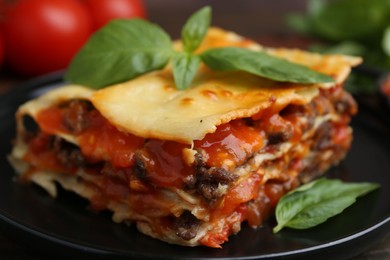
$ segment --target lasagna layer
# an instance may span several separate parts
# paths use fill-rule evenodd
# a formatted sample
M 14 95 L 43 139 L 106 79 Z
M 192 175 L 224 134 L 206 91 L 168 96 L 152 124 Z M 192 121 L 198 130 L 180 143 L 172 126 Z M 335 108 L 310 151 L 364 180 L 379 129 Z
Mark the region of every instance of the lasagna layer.
M 59 183 L 66 189 L 71 190 L 88 199 L 95 210 L 110 209 L 113 213 L 113 221 L 135 223 L 141 232 L 170 243 L 192 246 L 201 245 L 216 247 L 228 240 L 228 236 L 239 231 L 242 222 L 247 221 L 251 227 L 259 227 L 272 211 L 280 197 L 290 190 L 322 173 L 344 157 L 351 143 L 350 116 L 356 113 L 356 106 L 351 96 L 339 85 L 333 88 L 320 90 L 318 95 L 306 104 L 289 104 L 281 107 L 275 102 L 270 107 L 251 117 L 239 118 L 218 126 L 215 132 L 207 134 L 203 139 L 194 141 L 192 145 L 168 140 L 141 137 L 120 131 L 105 118 L 88 99 L 76 98 L 65 99 L 38 111 L 33 118 L 35 127 L 21 123 L 19 138 L 13 152 L 13 159 L 19 167 L 24 163 L 21 179 L 35 182 L 56 196 L 55 182 Z M 27 115 L 19 122 L 24 122 L 32 117 Z

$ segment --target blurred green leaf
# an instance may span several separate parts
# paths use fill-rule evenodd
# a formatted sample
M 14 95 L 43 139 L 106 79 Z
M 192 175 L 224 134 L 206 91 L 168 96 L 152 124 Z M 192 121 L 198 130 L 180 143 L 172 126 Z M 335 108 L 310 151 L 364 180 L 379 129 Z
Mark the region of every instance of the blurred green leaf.
M 300 33 L 307 34 L 311 33 L 309 32 L 311 31 L 309 18 L 304 15 L 298 14 L 291 14 L 287 16 L 286 17 L 286 21 L 288 25 L 296 31 Z
M 361 39 L 380 33 L 388 23 L 390 10 L 389 9 L 389 4 L 387 0 L 340 0 L 336 1 L 332 1 L 316 9 L 315 13 L 310 14 L 315 33 L 320 35 L 324 38 L 330 40 L 338 41 L 356 39 Z
M 366 50 L 365 46 L 357 42 L 351 41 L 344 41 L 340 43 L 335 45 L 316 44 L 310 45 L 309 50 L 325 54 L 342 54 L 347 55 L 362 56 L 365 54 Z
M 348 78 L 344 86 L 347 91 L 354 94 L 360 94 L 371 95 L 376 93 L 378 89 L 377 82 L 377 80 L 369 76 L 355 73 L 352 73 Z
M 383 35 L 382 46 L 385 53 L 389 56 L 390 56 L 390 26 L 388 26 L 385 30 Z
M 364 66 L 386 70 L 390 70 L 390 0 L 310 0 L 307 4 L 306 14 L 293 14 L 288 17 L 287 22 L 289 26 L 298 32 L 314 38 L 321 43 L 310 46 L 309 50 L 321 53 L 339 53 L 349 55 L 363 56 Z M 346 88 L 353 93 L 366 93 L 371 94 L 376 91 L 376 83 L 374 79 L 353 73 L 346 84 Z

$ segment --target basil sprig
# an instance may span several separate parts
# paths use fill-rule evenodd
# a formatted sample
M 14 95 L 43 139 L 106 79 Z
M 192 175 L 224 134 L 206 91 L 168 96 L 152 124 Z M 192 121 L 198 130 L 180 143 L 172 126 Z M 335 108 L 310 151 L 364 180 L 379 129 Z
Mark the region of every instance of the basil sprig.
M 373 190 L 378 188 L 379 184 L 369 183 L 344 183 L 336 179 L 333 180 L 322 178 L 315 181 L 308 183 L 289 193 L 282 197 L 277 206 L 275 214 L 277 222 L 277 226 L 273 228 L 274 233 L 279 232 L 282 228 L 287 227 L 298 229 L 305 229 L 313 227 L 326 221 L 327 219 L 340 213 L 355 202 L 357 197 L 364 195 Z
M 236 70 L 243 71 L 277 81 L 308 84 L 317 83 L 334 82 L 331 77 L 314 71 L 307 67 L 258 51 L 253 51 L 235 47 L 212 49 L 199 54 L 195 54 L 196 49 L 200 46 L 206 34 L 211 22 L 211 8 L 207 6 L 192 14 L 183 27 L 182 32 L 183 52 L 174 51 L 172 47 L 172 41 L 168 34 L 157 25 L 140 19 L 125 20 L 125 19 L 114 20 L 93 35 L 87 43 L 73 59 L 64 78 L 72 83 L 84 85 L 94 88 L 99 88 L 128 80 L 148 72 L 160 69 L 166 66 L 172 60 L 173 74 L 176 87 L 181 90 L 188 89 L 202 61 L 212 69 L 224 71 L 229 70 Z
M 206 6 L 195 13 L 189 18 L 183 27 L 182 32 L 182 38 L 184 53 L 179 53 L 175 54 L 172 61 L 173 65 L 173 72 L 175 83 L 177 88 L 182 90 L 188 88 L 193 80 L 200 65 L 200 57 L 192 53 L 199 47 L 202 42 L 205 36 L 210 25 L 211 19 L 211 7 Z

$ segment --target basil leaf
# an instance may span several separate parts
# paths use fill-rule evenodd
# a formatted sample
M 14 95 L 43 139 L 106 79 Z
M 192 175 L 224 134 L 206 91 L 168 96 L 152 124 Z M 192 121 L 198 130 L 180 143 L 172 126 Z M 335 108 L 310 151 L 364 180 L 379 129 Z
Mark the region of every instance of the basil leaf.
M 379 187 L 379 185 L 371 183 L 344 183 L 339 180 L 331 180 L 323 178 L 306 184 L 282 197 L 276 208 L 276 212 L 277 226 L 273 229 L 274 233 L 278 232 L 284 227 L 288 227 L 298 229 L 304 229 L 312 227 L 324 222 L 329 218 L 340 213 L 346 208 L 355 202 L 357 197 L 361 196 Z
M 201 61 L 199 57 L 193 54 L 185 53 L 181 52 L 174 55 L 173 60 L 173 73 L 176 86 L 176 88 L 183 90 L 183 89 L 187 89 L 190 85 L 200 65 L 200 61 Z
M 323 54 L 338 54 L 351 55 L 360 56 L 364 54 L 366 50 L 364 46 L 364 45 L 354 41 L 344 41 L 332 46 L 320 44 L 314 44 L 309 47 L 309 50 L 313 52 L 317 52 Z
M 119 19 L 111 22 L 93 35 L 72 61 L 64 78 L 73 83 L 85 85 L 95 88 L 99 88 L 108 85 L 128 80 L 144 73 L 162 68 L 167 64 L 173 52 L 171 40 L 169 36 L 158 26 L 146 21 L 139 19 L 126 20 L 124 19 Z
M 182 39 L 184 46 L 185 52 L 193 52 L 200 45 L 204 38 L 206 34 L 211 21 L 211 8 L 207 6 L 201 9 L 192 15 L 187 21 L 182 30 Z
M 323 4 L 313 12 L 309 10 L 311 17 L 311 21 L 313 28 L 313 33 L 321 36 L 327 39 L 336 41 L 345 40 L 364 39 L 371 38 L 382 31 L 388 23 L 388 18 L 390 14 L 389 2 L 386 0 L 341 0 L 337 1 L 328 1 L 327 4 Z
M 333 82 L 334 80 L 329 76 L 322 74 L 302 65 L 290 62 L 286 60 L 268 54 L 264 52 L 256 51 L 235 47 L 228 47 L 224 48 L 217 48 L 206 51 L 201 54 L 201 58 L 206 65 L 215 70 L 229 71 L 236 70 L 246 71 L 247 72 L 277 81 L 309 84 L 314 83 L 318 83 Z

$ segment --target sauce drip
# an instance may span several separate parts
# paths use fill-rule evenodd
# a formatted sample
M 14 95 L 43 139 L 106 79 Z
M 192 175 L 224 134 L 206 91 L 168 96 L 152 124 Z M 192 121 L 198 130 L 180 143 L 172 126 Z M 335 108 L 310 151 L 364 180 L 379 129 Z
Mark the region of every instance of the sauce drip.
M 186 165 L 182 157 L 182 152 L 184 148 L 189 147 L 186 145 L 171 141 L 151 140 L 147 141 L 142 153 L 142 160 L 146 163 L 147 173 L 147 178 L 154 184 L 158 186 L 168 187 L 171 186 L 181 188 L 186 177 L 194 172 L 193 168 Z
M 111 125 L 107 120 L 102 117 L 98 111 L 94 110 L 89 113 L 88 117 L 89 127 L 77 137 L 79 141 L 81 149 L 88 159 L 94 162 L 101 161 L 110 161 L 114 166 L 121 167 L 130 167 L 134 165 L 135 161 L 134 155 L 136 150 L 142 147 L 144 140 L 143 138 L 137 137 L 131 134 L 121 132 Z
M 235 120 L 217 127 L 217 130 L 213 133 L 207 134 L 204 139 L 194 142 L 194 147 L 203 149 L 205 153 L 207 163 L 209 166 L 220 167 L 227 163 L 233 165 L 237 165 L 241 164 L 253 153 L 259 150 L 263 147 L 263 136 L 260 130 L 250 126 L 247 126 L 243 120 Z

